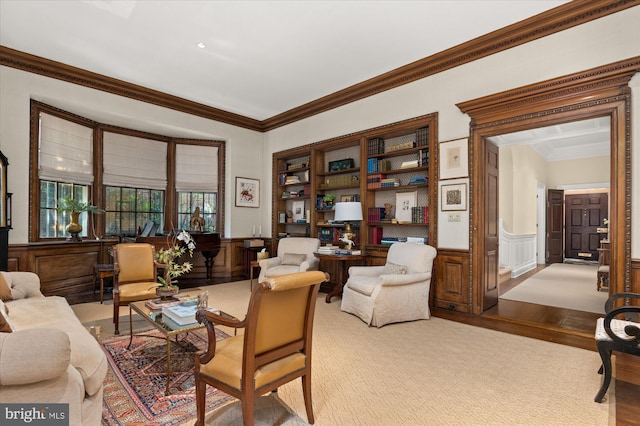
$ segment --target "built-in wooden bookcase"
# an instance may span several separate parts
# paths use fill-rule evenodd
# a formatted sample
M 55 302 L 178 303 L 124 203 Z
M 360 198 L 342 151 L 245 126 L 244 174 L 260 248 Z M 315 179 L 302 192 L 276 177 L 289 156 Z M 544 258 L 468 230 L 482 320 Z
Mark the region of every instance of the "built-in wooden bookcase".
M 323 244 L 336 243 L 343 225 L 333 224 L 334 210 L 323 198 L 328 194 L 335 194 L 334 203 L 342 201 L 358 201 L 362 202 L 364 219 L 355 229 L 357 236 L 356 245 L 380 259 L 385 258 L 388 246 L 378 239 L 380 235 L 384 238 L 420 238 L 432 245 L 436 244 L 435 220 L 437 216 L 435 139 L 437 115 L 432 114 L 275 153 L 273 157 L 273 239 L 275 252 L 279 238 L 290 236 L 317 236 Z M 385 204 L 391 204 L 390 218 L 376 217 L 373 212 L 385 208 Z M 398 219 L 398 202 L 408 210 L 401 211 Z M 385 181 L 373 182 L 383 174 Z M 295 209 L 303 205 L 303 211 L 296 214 Z M 295 213 L 291 221 L 287 212 Z
M 273 210 L 273 240 L 276 241 L 280 238 L 292 236 L 310 236 L 311 209 L 313 208 L 311 201 L 311 150 L 306 150 L 295 150 L 283 155 L 274 155 Z
M 323 245 L 330 244 L 337 244 L 344 225 L 333 223 L 335 203 L 343 201 L 360 201 L 361 195 L 361 172 L 360 149 L 361 137 L 350 138 L 346 137 L 320 144 L 314 150 L 314 155 L 315 219 L 315 231 L 313 235 L 318 237 Z M 360 244 L 359 224 L 354 224 L 354 231 L 356 235 L 356 244 Z M 331 202 L 324 199 L 327 195 L 336 196 Z

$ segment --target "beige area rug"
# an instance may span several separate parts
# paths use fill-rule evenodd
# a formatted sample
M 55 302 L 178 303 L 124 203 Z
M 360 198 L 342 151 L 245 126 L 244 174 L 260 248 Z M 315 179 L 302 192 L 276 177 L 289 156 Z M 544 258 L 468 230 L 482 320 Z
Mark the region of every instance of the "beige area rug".
M 597 266 L 593 265 L 578 264 L 556 263 L 542 270 L 499 297 L 502 299 L 518 301 L 582 311 L 604 314 L 604 306 L 609 293 L 605 290 L 598 292 L 596 286 Z
M 325 294 L 320 294 L 317 300 L 313 348 L 312 396 L 316 426 L 356 425 L 373 426 L 462 425 L 466 426 L 505 425 L 591 425 L 598 426 L 615 425 L 615 408 L 610 387 L 606 402 L 599 404 L 592 401 L 601 384 L 601 376 L 597 374 L 601 359 L 596 352 L 499 332 L 433 317 L 429 320 L 387 325 L 381 328 L 369 327 L 358 318 L 341 311 L 339 297 L 328 304 L 324 302 Z M 207 287 L 210 306 L 219 307 L 239 318 L 244 318 L 250 294 L 248 280 Z M 270 425 L 298 425 L 307 423 L 300 379 L 279 387 L 278 396 L 288 410 L 298 417 L 281 421 L 278 413 L 268 421 Z M 85 325 L 101 326 L 101 335 L 112 333 L 112 304 L 93 303 L 73 306 L 74 311 Z M 128 333 L 128 308 L 121 308 L 122 333 Z M 219 409 L 207 413 L 208 425 L 227 425 L 226 421 L 212 421 Z M 134 328 L 146 326 L 143 320 L 135 320 Z M 232 334 L 233 330 L 225 329 L 226 334 Z M 242 424 L 231 420 L 230 425 Z

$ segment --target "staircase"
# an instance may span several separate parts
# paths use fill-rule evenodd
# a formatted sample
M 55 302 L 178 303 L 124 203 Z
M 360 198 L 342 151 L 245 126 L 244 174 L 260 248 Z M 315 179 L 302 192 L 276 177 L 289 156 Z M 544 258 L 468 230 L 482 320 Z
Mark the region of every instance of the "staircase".
M 499 272 L 498 281 L 499 285 L 511 279 L 511 269 L 509 268 L 504 267 L 500 267 Z

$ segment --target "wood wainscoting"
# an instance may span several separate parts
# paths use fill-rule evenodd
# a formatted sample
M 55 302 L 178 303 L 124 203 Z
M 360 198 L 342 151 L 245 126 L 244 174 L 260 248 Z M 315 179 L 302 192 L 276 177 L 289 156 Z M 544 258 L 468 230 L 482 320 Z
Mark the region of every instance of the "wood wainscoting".
M 95 300 L 94 289 L 94 264 L 98 263 L 105 264 L 114 263 L 109 251 L 112 245 L 119 243 L 117 239 L 87 240 L 79 242 L 55 241 L 43 243 L 35 243 L 9 246 L 8 259 L 8 271 L 27 271 L 36 273 L 41 279 L 41 291 L 46 296 L 63 296 L 72 304 L 89 302 Z M 244 239 L 222 239 L 220 251 L 213 261 L 213 278 L 240 276 L 244 274 L 242 250 Z M 203 254 L 195 252 L 192 261 L 194 268 L 185 278 L 206 281 L 206 271 Z

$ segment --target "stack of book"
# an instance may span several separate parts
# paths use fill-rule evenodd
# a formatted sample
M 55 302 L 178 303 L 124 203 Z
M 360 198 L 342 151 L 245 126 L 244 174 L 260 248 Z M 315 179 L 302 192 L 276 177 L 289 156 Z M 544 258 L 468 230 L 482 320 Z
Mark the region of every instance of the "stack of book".
M 350 250 L 338 249 L 334 251 L 336 255 L 361 255 L 361 250 Z
M 385 208 L 383 207 L 376 207 L 372 208 L 368 208 L 367 221 L 369 223 L 380 223 L 383 218 L 384 220 L 385 216 Z
M 171 320 L 177 324 L 183 326 L 187 325 L 196 324 L 197 322 L 195 315 L 197 311 L 197 303 L 185 303 L 176 305 L 162 308 L 162 316 Z
M 428 206 L 425 206 L 421 207 L 413 207 L 411 208 L 412 216 L 412 223 L 422 223 L 424 224 L 429 223 L 428 216 Z
M 173 299 L 163 300 L 159 298 L 155 298 L 157 299 L 152 299 L 145 301 L 145 306 L 149 309 L 153 311 L 161 311 L 165 307 L 173 306 L 178 305 L 183 302 L 178 299 Z
M 428 183 L 428 178 L 425 176 L 420 176 L 416 177 L 411 177 L 408 183 L 409 185 L 424 184 Z
M 318 248 L 317 253 L 320 254 L 335 254 L 339 247 L 334 245 L 325 245 L 327 246 L 322 246 Z
M 286 176 L 284 184 L 287 185 L 298 183 L 300 183 L 300 179 L 298 176 L 294 175 L 290 176 Z
M 416 130 L 416 145 L 419 146 L 427 146 L 429 142 L 429 129 L 428 127 L 424 127 Z
M 369 189 L 373 189 L 382 187 L 381 186 L 381 181 L 386 178 L 386 174 L 371 174 L 367 176 L 367 184 Z
M 400 180 L 397 178 L 385 178 L 380 181 L 380 186 L 381 188 L 386 187 L 393 187 L 400 186 Z
M 385 143 L 384 139 L 380 138 L 373 138 L 368 140 L 368 155 L 372 155 L 381 154 L 385 152 Z

